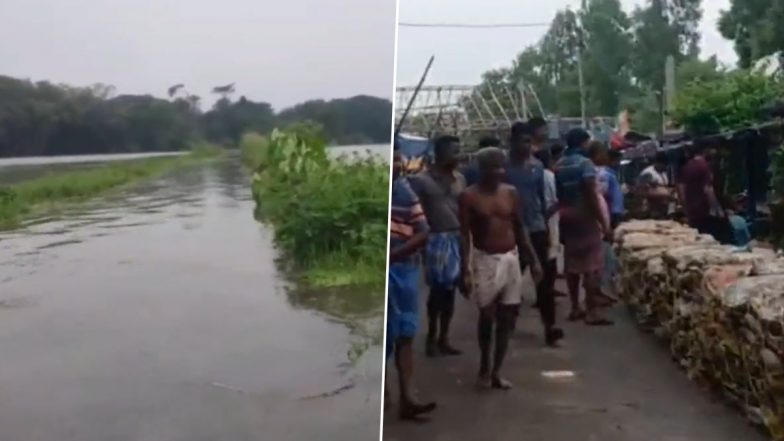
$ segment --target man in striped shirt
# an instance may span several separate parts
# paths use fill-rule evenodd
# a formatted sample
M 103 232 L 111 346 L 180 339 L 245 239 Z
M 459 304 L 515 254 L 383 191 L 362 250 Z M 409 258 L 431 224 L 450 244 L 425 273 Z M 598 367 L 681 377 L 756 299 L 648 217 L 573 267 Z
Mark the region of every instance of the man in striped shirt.
M 405 177 L 401 176 L 402 166 L 402 159 L 398 151 L 394 153 L 393 179 L 391 200 L 387 324 L 387 358 L 393 351 L 399 378 L 399 414 L 401 419 L 414 419 L 435 409 L 436 404 L 432 402 L 424 404 L 418 402 L 414 397 L 412 381 L 413 371 L 413 341 L 419 320 L 418 313 L 418 298 L 420 278 L 420 267 L 417 254 L 427 241 L 428 225 L 422 208 L 417 197 Z

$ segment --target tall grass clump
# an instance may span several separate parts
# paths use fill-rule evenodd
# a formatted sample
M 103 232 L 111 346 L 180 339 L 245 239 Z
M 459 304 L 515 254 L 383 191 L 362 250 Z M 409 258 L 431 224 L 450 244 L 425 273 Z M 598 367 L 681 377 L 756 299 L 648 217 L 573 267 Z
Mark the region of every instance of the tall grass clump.
M 216 156 L 220 153 L 220 149 L 206 145 L 197 145 L 188 155 L 159 157 L 137 160 L 113 162 L 87 169 L 53 173 L 4 187 L 0 186 L 0 229 L 10 229 L 18 227 L 25 218 L 48 210 L 52 210 L 64 204 L 81 201 L 118 187 L 161 175 L 176 168 L 197 163 Z
M 384 283 L 388 208 L 388 165 L 367 155 L 354 155 L 350 157 L 332 158 L 328 156 L 325 140 L 317 128 L 305 124 L 282 131 L 276 130 L 268 137 L 252 134 L 245 135 L 240 145 L 245 162 L 254 169 L 253 193 L 256 201 L 258 216 L 274 226 L 277 242 L 309 283 L 315 286 L 335 286 Z

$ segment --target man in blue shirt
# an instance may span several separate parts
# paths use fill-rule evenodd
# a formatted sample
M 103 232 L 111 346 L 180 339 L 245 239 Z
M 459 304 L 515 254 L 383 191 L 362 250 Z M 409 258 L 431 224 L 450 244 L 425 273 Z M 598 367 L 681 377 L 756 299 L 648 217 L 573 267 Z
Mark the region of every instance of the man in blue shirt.
M 537 304 L 545 330 L 545 342 L 552 347 L 563 337 L 563 331 L 555 326 L 555 301 L 553 291 L 557 268 L 547 264 L 551 262 L 548 254 L 550 249 L 548 223 L 550 208 L 545 201 L 544 165 L 532 155 L 532 134 L 530 128 L 521 122 L 512 127 L 509 158 L 506 168 L 506 182 L 515 187 L 520 199 L 520 216 L 529 234 L 530 241 L 543 268 L 543 278 L 536 286 Z
M 395 361 L 399 377 L 399 391 L 400 395 L 399 414 L 402 419 L 414 419 L 435 409 L 436 403 L 420 403 L 415 397 L 413 382 L 413 340 L 416 334 L 419 320 L 418 311 L 420 274 L 417 254 L 426 243 L 428 231 L 428 223 L 418 198 L 401 172 L 403 166 L 400 152 L 395 150 L 393 160 L 393 176 L 390 218 L 390 231 L 387 309 L 386 350 L 387 359 L 394 354 Z
M 590 325 L 612 325 L 612 321 L 599 316 L 599 309 L 603 304 L 602 300 L 607 298 L 601 293 L 601 277 L 604 264 L 604 249 L 603 238 L 609 234 L 610 227 L 605 205 L 598 189 L 596 168 L 587 156 L 587 149 L 591 136 L 583 129 L 577 128 L 570 131 L 567 135 L 567 149 L 564 156 L 556 166 L 555 174 L 560 208 L 560 234 L 564 247 L 564 269 L 566 274 L 572 309 L 569 319 L 573 321 L 583 319 Z M 579 299 L 579 285 L 582 278 L 586 294 L 587 313 L 581 309 Z

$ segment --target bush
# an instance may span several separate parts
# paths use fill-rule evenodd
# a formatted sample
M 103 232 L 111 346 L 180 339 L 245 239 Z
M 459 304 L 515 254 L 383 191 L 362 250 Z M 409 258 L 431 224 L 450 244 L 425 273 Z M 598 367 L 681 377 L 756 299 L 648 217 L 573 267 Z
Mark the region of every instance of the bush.
M 255 170 L 253 192 L 257 205 L 257 214 L 275 226 L 276 240 L 313 285 L 337 285 L 371 283 L 384 284 L 386 255 L 388 197 L 388 166 L 366 154 L 334 159 L 329 158 L 325 142 L 319 131 L 312 126 L 297 126 L 284 131 L 274 131 L 269 138 L 249 134 L 243 137 L 241 147 L 246 163 Z

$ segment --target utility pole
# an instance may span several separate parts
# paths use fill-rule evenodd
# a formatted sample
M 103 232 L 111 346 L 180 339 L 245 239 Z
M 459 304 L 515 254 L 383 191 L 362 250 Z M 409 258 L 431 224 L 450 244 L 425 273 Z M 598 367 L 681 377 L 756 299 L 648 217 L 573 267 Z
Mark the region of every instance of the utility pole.
M 522 79 L 518 83 L 518 90 L 520 94 L 521 103 L 522 109 L 522 116 L 523 120 L 528 119 L 528 109 L 527 102 L 525 94 L 525 85 Z
M 577 58 L 578 77 L 581 112 L 581 119 L 583 127 L 587 129 L 587 110 L 583 68 L 583 50 L 582 50 L 584 43 L 584 30 L 582 20 L 582 15 L 586 9 L 586 0 L 581 0 L 581 10 L 577 13 L 578 33 Z
M 578 44 L 577 54 L 578 74 L 579 89 L 581 110 L 581 119 L 583 127 L 585 128 L 587 127 L 586 104 L 586 98 L 584 80 L 582 61 L 582 53 L 581 44 Z
M 669 120 L 675 110 L 676 90 L 677 85 L 675 75 L 675 60 L 673 56 L 669 55 L 666 60 L 665 69 L 665 89 L 664 96 L 666 105 L 663 108 L 662 124 L 663 124 L 662 133 L 666 132 L 669 124 Z

